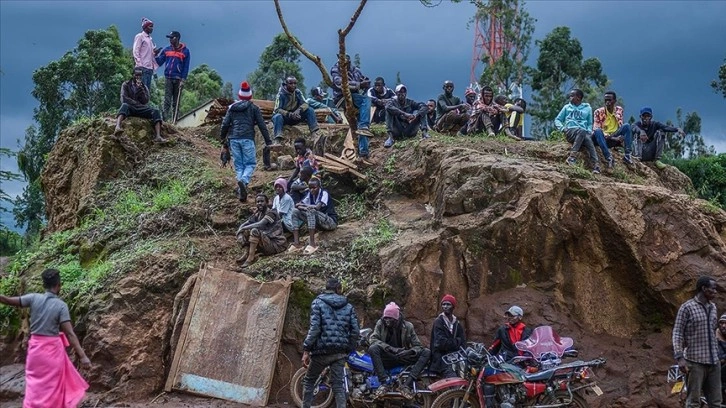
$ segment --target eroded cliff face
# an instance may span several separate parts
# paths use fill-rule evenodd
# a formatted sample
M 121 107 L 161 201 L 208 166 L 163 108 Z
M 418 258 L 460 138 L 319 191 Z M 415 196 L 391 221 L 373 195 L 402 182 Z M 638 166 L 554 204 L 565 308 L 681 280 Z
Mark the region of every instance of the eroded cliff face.
M 377 251 L 377 268 L 358 278 L 367 284 L 350 291 L 365 325 L 372 325 L 380 313 L 376 305 L 389 301 L 399 302 L 426 344 L 442 295 L 449 292 L 459 299 L 455 314 L 464 320 L 468 339 L 489 343 L 505 309 L 515 303 L 525 309 L 525 321 L 532 326 L 550 324 L 563 335 L 574 337 L 582 358 L 607 357 L 608 365 L 597 373 L 607 394 L 594 401 L 594 406 L 676 406 L 667 396 L 664 375 L 671 362 L 670 329 L 677 307 L 691 296 L 695 278 L 706 273 L 722 280 L 726 274 L 726 212 L 716 211 L 689 195 L 690 180 L 672 167 L 659 172 L 640 163 L 630 170 L 621 165 L 599 176 L 563 164 L 568 145 L 541 142 L 519 143 L 477 139 L 434 139 L 429 141 L 398 143 L 391 149 L 382 149 L 382 138 L 372 139 L 371 179 L 389 180 L 389 188 L 369 187 L 365 194 L 379 206 L 371 214 L 320 237 L 327 244 L 312 257 L 326 257 L 328 252 L 346 250 L 354 239 L 383 216 L 398 229 L 397 238 Z M 164 135 L 177 134 L 168 147 L 152 146 L 148 122 L 128 119 L 126 138 L 111 138 L 113 123 L 109 120 L 78 127 L 64 133 L 50 156 L 42 178 L 48 205 L 49 232 L 77 227 L 85 214 L 99 205 L 98 195 L 107 181 L 127 178 L 135 183 L 154 185 L 158 173 L 149 167 L 152 160 L 165 160 L 171 173 L 181 165 L 174 155 L 197 154 L 227 194 L 136 219 L 135 229 L 115 234 L 129 234 L 128 245 L 146 242 L 165 248 L 145 255 L 131 270 L 108 280 L 97 299 L 85 306 L 78 319 L 85 349 L 96 364 L 90 376 L 94 389 L 108 392 L 106 400 L 141 400 L 158 393 L 164 383 L 185 294 L 175 300 L 190 272 L 181 266 L 190 258 L 234 266 L 233 259 L 240 254 L 233 237 L 240 209 L 232 194 L 233 173 L 218 168 L 218 148 L 202 135 L 216 132 L 217 127 L 178 133 L 165 127 Z M 301 295 L 288 314 L 272 393 L 277 396 L 298 364 L 308 297 Z M 105 256 L 119 248 L 119 241 L 97 234 L 84 237 Z M 323 278 L 292 268 L 276 272 L 298 277 L 315 292 Z M 257 171 L 251 186 L 259 191 L 279 175 Z M 332 150 L 340 146 L 345 133 L 331 133 Z

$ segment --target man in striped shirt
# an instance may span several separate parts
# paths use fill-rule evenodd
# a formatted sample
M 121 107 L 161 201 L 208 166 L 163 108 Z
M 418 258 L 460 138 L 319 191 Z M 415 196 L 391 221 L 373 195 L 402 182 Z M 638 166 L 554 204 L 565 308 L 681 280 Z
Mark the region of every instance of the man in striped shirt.
M 701 394 L 705 394 L 709 406 L 719 407 L 722 401 L 720 364 L 718 356 L 718 344 L 716 336 L 717 318 L 716 306 L 712 301 L 717 293 L 717 286 L 715 280 L 708 276 L 701 276 L 696 282 L 696 296 L 682 304 L 678 311 L 673 330 L 672 339 L 675 358 L 681 371 L 687 373 L 687 407 L 699 407 Z

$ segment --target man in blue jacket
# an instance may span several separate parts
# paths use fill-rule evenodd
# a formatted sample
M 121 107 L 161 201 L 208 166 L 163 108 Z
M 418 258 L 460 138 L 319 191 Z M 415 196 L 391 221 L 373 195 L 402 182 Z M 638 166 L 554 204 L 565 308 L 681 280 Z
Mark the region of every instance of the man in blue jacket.
M 288 76 L 279 89 L 276 99 L 272 118 L 274 138 L 277 143 L 282 143 L 282 131 L 284 125 L 296 125 L 304 120 L 307 124 L 310 131 L 314 138 L 318 138 L 318 126 L 314 109 L 308 105 L 301 91 L 297 87 L 297 79 L 293 76 Z
M 575 88 L 570 91 L 569 96 L 570 102 L 563 107 L 555 119 L 554 123 L 556 128 L 564 133 L 568 142 L 572 143 L 572 148 L 566 162 L 568 165 L 576 165 L 576 155 L 584 144 L 590 158 L 593 173 L 598 174 L 600 173 L 599 161 L 593 140 L 593 112 L 591 107 L 588 103 L 582 102 L 584 95 L 582 90 Z
M 359 325 L 355 311 L 345 296 L 340 294 L 342 288 L 340 283 L 335 277 L 327 280 L 325 292 L 317 296 L 312 302 L 311 309 L 309 330 L 303 344 L 303 351 L 302 364 L 308 369 L 303 381 L 303 408 L 310 408 L 313 400 L 313 386 L 322 371 L 325 367 L 330 366 L 331 382 L 336 403 L 336 408 L 346 408 L 346 392 L 344 386 L 344 364 L 349 353 L 355 349 L 359 338 Z
M 266 149 L 280 147 L 272 144 L 269 133 L 259 108 L 251 102 L 252 96 L 252 89 L 247 81 L 242 81 L 238 95 L 240 101 L 230 105 L 221 125 L 220 138 L 223 145 L 223 154 L 232 155 L 238 187 L 237 194 L 240 201 L 245 202 L 247 198 L 247 186 L 256 167 L 255 126 L 257 126 L 265 141 Z
M 180 43 L 180 33 L 177 31 L 173 31 L 166 36 L 170 40 L 170 45 L 164 48 L 156 57 L 156 63 L 160 66 L 166 64 L 164 69 L 165 81 L 165 95 L 163 107 L 164 116 L 165 120 L 174 123 L 177 118 L 180 97 L 183 84 L 187 77 L 189 70 L 190 58 L 190 54 L 189 50 L 184 43 Z

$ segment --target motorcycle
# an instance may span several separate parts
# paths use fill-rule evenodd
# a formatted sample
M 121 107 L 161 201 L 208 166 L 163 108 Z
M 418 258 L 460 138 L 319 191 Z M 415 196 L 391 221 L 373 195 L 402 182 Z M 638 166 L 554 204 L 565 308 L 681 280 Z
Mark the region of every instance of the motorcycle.
M 465 359 L 467 370 L 464 378 L 447 378 L 430 385 L 429 389 L 434 392 L 443 392 L 433 401 L 432 408 L 454 407 L 459 408 L 469 407 L 473 408 L 488 407 L 512 408 L 516 407 L 545 408 L 565 407 L 588 408 L 588 404 L 583 395 L 590 392 L 602 396 L 602 389 L 591 379 L 592 369 L 606 364 L 604 359 L 596 359 L 588 362 L 580 361 L 561 365 L 531 374 L 512 364 L 504 362 L 495 356 L 491 355 L 483 345 L 475 343 L 463 351 L 443 356 L 447 364 L 455 364 L 458 359 Z M 494 392 L 485 395 L 487 387 Z
M 413 400 L 408 400 L 397 390 L 410 376 L 410 367 L 395 367 L 386 371 L 393 380 L 392 387 L 383 397 L 376 399 L 375 392 L 380 385 L 378 378 L 375 374 L 371 357 L 361 350 L 368 348 L 368 338 L 373 331 L 369 328 L 360 330 L 359 350 L 353 351 L 347 356 L 344 369 L 345 389 L 349 403 L 354 406 L 359 405 L 366 406 L 374 402 L 384 402 L 384 405 L 396 405 L 408 407 L 430 408 L 433 400 L 433 392 L 427 388 L 437 378 L 434 374 L 424 371 L 418 380 L 413 382 L 412 389 L 414 396 Z M 333 405 L 334 397 L 330 383 L 329 372 L 329 367 L 326 367 L 317 379 L 313 387 L 314 398 L 312 408 L 327 408 Z M 303 366 L 294 374 L 290 386 L 291 395 L 297 407 L 302 408 L 303 396 L 303 382 L 307 369 Z
M 686 374 L 680 371 L 679 365 L 671 365 L 667 373 L 667 383 L 671 384 L 672 382 L 671 394 L 677 394 L 681 405 L 684 405 L 686 401 L 687 389 Z M 701 396 L 700 401 L 700 407 L 705 408 L 709 406 L 705 396 Z M 722 397 L 726 397 L 726 389 L 722 389 Z

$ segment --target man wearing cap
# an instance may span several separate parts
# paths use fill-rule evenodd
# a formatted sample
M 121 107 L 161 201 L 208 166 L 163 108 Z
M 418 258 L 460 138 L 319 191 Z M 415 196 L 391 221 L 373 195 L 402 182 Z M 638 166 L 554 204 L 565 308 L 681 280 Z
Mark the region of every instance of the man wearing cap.
M 582 90 L 574 88 L 569 93 L 570 103 L 566 104 L 558 114 L 554 121 L 555 127 L 562 132 L 563 132 L 568 142 L 572 143 L 572 148 L 566 160 L 567 165 L 575 165 L 577 161 L 576 155 L 584 145 L 590 159 L 593 173 L 600 174 L 599 160 L 592 137 L 593 116 L 591 107 L 588 103 L 583 102 L 584 94 Z
M 143 82 L 143 68 L 137 66 L 134 70 L 132 79 L 125 81 L 121 87 L 121 106 L 118 111 L 115 130 L 115 135 L 119 135 L 123 133 L 122 124 L 126 117 L 138 117 L 147 119 L 151 119 L 154 126 L 155 135 L 153 141 L 157 143 L 165 143 L 167 140 L 161 137 L 161 124 L 162 120 L 159 110 L 148 106 L 149 98 L 150 100 L 149 90 Z
M 641 120 L 635 123 L 633 127 L 633 132 L 636 136 L 636 156 L 639 156 L 641 161 L 646 162 L 655 162 L 657 169 L 663 169 L 666 165 L 660 161 L 664 149 L 666 133 L 677 132 L 682 139 L 685 135 L 683 129 L 677 127 L 669 126 L 656 121 L 652 121 L 653 113 L 651 107 L 643 107 L 640 111 L 640 116 Z
M 421 130 L 423 139 L 429 138 L 425 116 L 428 110 L 426 103 L 416 102 L 407 98 L 407 89 L 405 85 L 399 83 L 395 90 L 396 97 L 387 104 L 386 109 L 386 123 L 388 139 L 384 143 L 384 148 L 390 148 L 394 143 L 395 139 L 409 138 L 415 136 L 419 129 Z
M 625 151 L 623 162 L 627 165 L 633 165 L 631 157 L 632 143 L 632 133 L 629 123 L 623 123 L 624 109 L 620 106 L 616 105 L 617 97 L 615 91 L 607 91 L 604 95 L 604 106 L 599 108 L 594 111 L 593 136 L 598 144 L 601 148 L 610 168 L 614 167 L 614 160 L 608 148 L 619 146 L 623 146 Z
M 368 352 L 372 360 L 375 372 L 381 385 L 376 391 L 375 395 L 377 399 L 383 396 L 389 391 L 392 380 L 385 370 L 402 365 L 413 365 L 410 371 L 410 375 L 398 390 L 406 399 L 412 399 L 414 395 L 412 390 L 413 382 L 419 377 L 430 357 L 431 353 L 429 349 L 423 347 L 416 334 L 412 323 L 404 320 L 399 307 L 395 302 L 390 302 L 384 309 L 382 318 L 378 320 L 370 339 L 370 345 Z
M 453 314 L 455 308 L 457 303 L 456 298 L 452 295 L 446 293 L 441 300 L 441 312 L 435 320 L 433 324 L 430 344 L 431 350 L 431 359 L 430 370 L 438 373 L 444 378 L 456 377 L 457 374 L 451 368 L 443 362 L 442 357 L 448 353 L 459 351 L 461 347 L 466 345 L 465 335 L 463 326 Z
M 156 63 L 160 66 L 166 64 L 164 69 L 165 81 L 165 95 L 163 109 L 165 119 L 173 123 L 176 121 L 183 84 L 187 77 L 189 71 L 190 61 L 190 52 L 184 43 L 180 43 L 180 33 L 177 31 L 173 31 L 165 37 L 169 38 L 170 45 L 161 50 L 156 57 Z
M 268 256 L 283 252 L 287 249 L 287 241 L 284 234 L 280 216 L 276 210 L 269 209 L 269 200 L 266 194 L 261 193 L 256 196 L 255 202 L 256 204 L 256 211 L 245 222 L 241 224 L 236 233 L 237 241 L 243 246 L 249 246 L 247 253 L 235 261 L 241 263 L 241 267 L 245 268 L 253 264 L 257 259 L 256 254 L 258 250 L 264 255 Z
M 158 66 L 154 57 L 159 53 L 160 49 L 156 47 L 151 36 L 154 27 L 154 23 L 143 16 L 141 23 L 142 31 L 135 36 L 133 44 L 132 51 L 136 67 L 142 67 L 142 81 L 150 91 L 152 77 Z
M 368 90 L 368 95 L 371 100 L 371 104 L 374 109 L 371 119 L 371 123 L 385 123 L 386 111 L 385 109 L 387 104 L 395 97 L 394 91 L 387 87 L 385 84 L 384 78 L 378 76 L 374 81 L 374 86 Z
M 327 281 L 325 291 L 314 299 L 311 305 L 310 326 L 306 337 L 303 343 L 302 365 L 308 369 L 303 380 L 303 408 L 310 408 L 314 397 L 314 385 L 324 368 L 330 367 L 330 378 L 337 408 L 346 408 L 346 391 L 344 385 L 344 366 L 348 354 L 356 348 L 360 336 L 358 320 L 354 309 L 345 296 L 341 295 L 342 287 L 337 278 L 331 278 Z
M 495 334 L 495 339 L 489 349 L 490 353 L 502 356 L 506 362 L 520 353 L 515 346 L 516 342 L 527 339 L 531 335 L 532 329 L 527 327 L 522 321 L 523 311 L 521 307 L 515 305 L 511 307 L 504 313 L 507 320 L 506 324 L 499 327 Z
M 674 357 L 681 371 L 687 374 L 687 386 L 686 407 L 691 408 L 701 407 L 700 402 L 701 395 L 705 395 L 709 407 L 719 407 L 722 401 L 721 382 L 721 369 L 718 352 L 718 342 L 716 334 L 717 320 L 717 313 L 716 306 L 713 301 L 718 293 L 718 288 L 715 280 L 709 276 L 702 276 L 697 279 L 695 296 L 682 304 L 677 313 L 672 333 L 672 338 Z
M 339 124 L 343 122 L 342 118 L 338 110 L 334 108 L 329 106 L 326 99 L 327 95 L 321 87 L 316 87 L 311 89 L 311 97 L 306 100 L 309 106 L 315 110 L 322 109 L 326 110 L 330 113 L 326 118 L 326 123 L 337 123 Z
M 358 67 L 353 66 L 349 55 L 345 55 L 344 58 L 347 68 L 348 86 L 352 95 L 352 101 L 354 105 L 358 110 L 358 120 L 356 128 L 356 132 L 358 136 L 358 156 L 366 159 L 369 155 L 369 138 L 374 135 L 370 130 L 370 116 L 371 100 L 367 93 L 367 91 L 370 86 L 370 79 L 364 75 Z M 333 90 L 335 105 L 340 108 L 344 106 L 344 101 L 342 87 L 342 76 L 343 68 L 339 66 L 340 60 L 331 67 L 330 73 L 333 83 Z
M 446 80 L 443 84 L 442 88 L 444 92 L 438 96 L 436 108 L 436 114 L 437 120 L 435 130 L 442 133 L 448 133 L 457 131 L 467 124 L 469 117 L 469 107 L 458 97 L 453 95 L 454 85 L 452 81 Z
M 315 114 L 314 109 L 307 104 L 301 90 L 297 89 L 297 79 L 293 76 L 288 76 L 284 81 L 279 90 L 276 99 L 272 118 L 275 141 L 280 144 L 282 143 L 282 132 L 284 125 L 296 125 L 304 120 L 307 124 L 310 131 L 314 138 L 319 138 L 318 132 L 319 130 Z
M 252 89 L 247 81 L 242 81 L 238 95 L 239 101 L 230 105 L 222 122 L 220 136 L 224 151 L 231 154 L 234 162 L 237 184 L 237 195 L 240 201 L 245 202 L 247 198 L 247 186 L 256 167 L 255 126 L 260 130 L 265 141 L 266 148 L 275 148 L 279 146 L 272 144 L 269 133 L 259 108 L 251 102 L 252 96 Z

